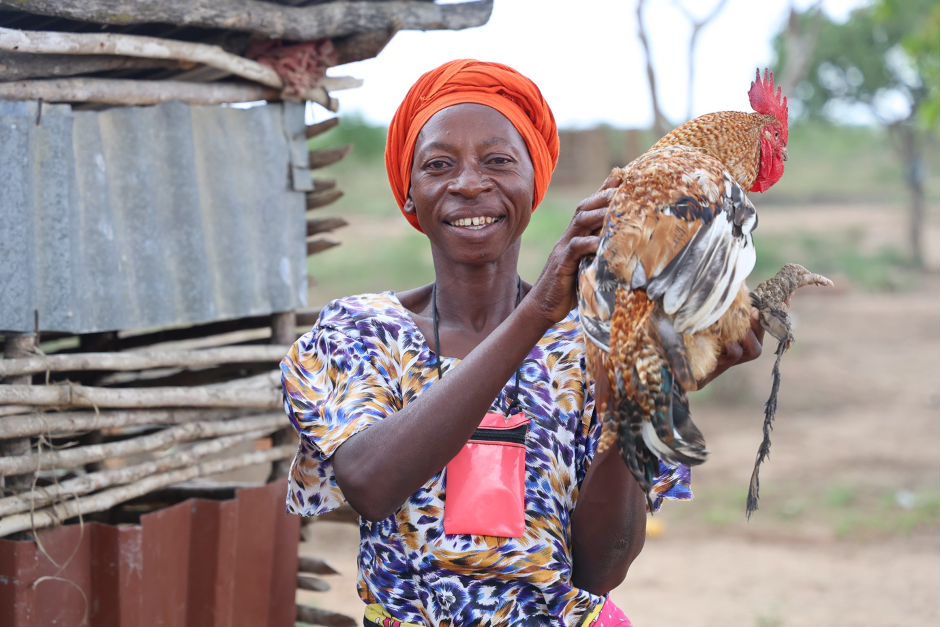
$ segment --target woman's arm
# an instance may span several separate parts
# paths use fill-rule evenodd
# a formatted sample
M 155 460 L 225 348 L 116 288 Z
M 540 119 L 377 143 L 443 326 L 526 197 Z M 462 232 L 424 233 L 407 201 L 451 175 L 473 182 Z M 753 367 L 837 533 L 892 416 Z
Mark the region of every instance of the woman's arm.
M 591 464 L 580 488 L 572 522 L 573 546 L 573 585 L 597 595 L 604 595 L 623 581 L 630 565 L 643 549 L 646 529 L 646 503 L 643 492 L 619 454 L 616 446 L 597 454 Z
M 338 484 L 350 505 L 367 520 L 382 520 L 390 515 L 455 456 L 470 437 L 496 397 L 524 359 L 551 326 L 566 316 L 575 307 L 575 283 L 579 260 L 597 249 L 599 238 L 590 234 L 600 228 L 612 190 L 603 189 L 581 203 L 571 223 L 553 250 L 540 278 L 513 313 L 446 376 L 404 408 L 351 437 L 338 448 L 333 457 Z

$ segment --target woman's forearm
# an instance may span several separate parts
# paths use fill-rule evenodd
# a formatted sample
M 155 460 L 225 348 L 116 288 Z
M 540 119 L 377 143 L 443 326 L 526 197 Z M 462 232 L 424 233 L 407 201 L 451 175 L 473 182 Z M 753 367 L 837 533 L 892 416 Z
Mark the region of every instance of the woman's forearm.
M 459 364 L 419 397 L 400 410 L 350 438 L 334 453 L 334 465 L 339 486 L 350 505 L 367 520 L 382 520 L 393 512 L 452 459 L 471 436 L 497 396 L 522 362 L 550 326 L 527 298 L 509 317 Z
M 616 446 L 596 455 L 582 483 L 572 521 L 573 567 L 573 584 L 597 595 L 604 595 L 622 582 L 630 565 L 643 548 L 646 529 L 646 504 L 643 492 L 619 455 Z

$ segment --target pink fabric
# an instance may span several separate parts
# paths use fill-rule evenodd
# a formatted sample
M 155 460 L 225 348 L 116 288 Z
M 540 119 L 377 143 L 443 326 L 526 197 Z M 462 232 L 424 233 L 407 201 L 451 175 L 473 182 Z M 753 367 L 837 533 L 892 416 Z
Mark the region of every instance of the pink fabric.
M 591 623 L 590 627 L 632 627 L 632 624 L 620 608 L 618 608 L 609 598 L 605 603 L 598 617 Z

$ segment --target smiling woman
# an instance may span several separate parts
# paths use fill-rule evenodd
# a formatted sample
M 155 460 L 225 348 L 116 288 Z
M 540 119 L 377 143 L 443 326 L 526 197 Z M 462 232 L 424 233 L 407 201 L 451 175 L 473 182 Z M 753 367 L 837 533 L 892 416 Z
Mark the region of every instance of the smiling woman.
M 285 406 L 302 439 L 290 476 L 288 510 L 303 515 L 321 515 L 346 501 L 360 514 L 359 593 L 367 605 L 365 625 L 630 625 L 604 595 L 621 582 L 644 543 L 645 498 L 622 460 L 611 450 L 595 455 L 601 428 L 584 368 L 584 346 L 575 310 L 575 279 L 580 259 L 595 251 L 613 180 L 579 205 L 534 285 L 523 283 L 517 272 L 521 237 L 545 192 L 558 155 L 558 137 L 552 114 L 534 83 L 504 65 L 465 60 L 445 64 L 422 77 L 410 91 L 389 128 L 386 163 L 392 190 L 405 218 L 429 238 L 436 282 L 407 291 L 352 296 L 329 303 L 312 331 L 301 338 L 282 363 Z M 656 489 L 662 498 L 689 498 L 686 469 L 664 467 Z

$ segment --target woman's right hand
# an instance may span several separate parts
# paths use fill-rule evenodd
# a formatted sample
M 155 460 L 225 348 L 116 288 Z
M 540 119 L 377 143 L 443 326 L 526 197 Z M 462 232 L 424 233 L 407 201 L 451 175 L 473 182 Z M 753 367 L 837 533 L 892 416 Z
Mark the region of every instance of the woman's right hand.
M 612 172 L 598 191 L 582 201 L 578 206 L 571 221 L 550 254 L 548 260 L 528 297 L 550 326 L 565 318 L 577 305 L 577 275 L 581 259 L 596 252 L 601 238 L 597 235 L 603 224 L 608 205 L 616 192 L 619 182 L 616 172 Z

